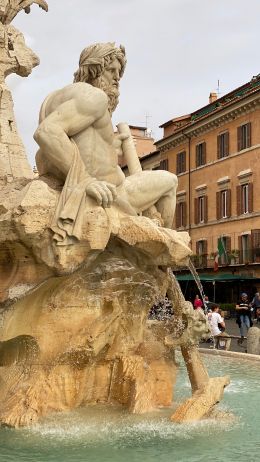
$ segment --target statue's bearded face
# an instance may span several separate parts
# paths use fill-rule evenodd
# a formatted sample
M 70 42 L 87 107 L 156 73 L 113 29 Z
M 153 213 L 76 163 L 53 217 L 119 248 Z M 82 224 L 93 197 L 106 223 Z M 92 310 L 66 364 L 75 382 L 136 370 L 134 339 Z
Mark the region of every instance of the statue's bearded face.
M 119 100 L 119 85 L 121 65 L 119 61 L 115 58 L 104 70 L 101 75 L 101 76 L 96 79 L 91 84 L 101 89 L 107 94 L 109 101 L 108 107 L 111 114 L 116 108 Z

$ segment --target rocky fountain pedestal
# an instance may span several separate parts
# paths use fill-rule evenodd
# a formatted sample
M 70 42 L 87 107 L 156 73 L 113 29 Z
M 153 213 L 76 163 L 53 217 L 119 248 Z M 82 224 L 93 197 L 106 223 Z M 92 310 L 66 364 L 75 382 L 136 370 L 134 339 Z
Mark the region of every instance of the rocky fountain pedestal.
M 97 222 L 97 216 L 101 215 L 104 222 L 111 223 L 111 235 L 92 234 L 92 240 L 85 240 L 73 246 L 56 248 L 48 225 L 60 193 L 40 179 L 31 181 L 24 187 L 18 182 L 12 197 L 13 208 L 7 200 L 3 203 L 7 211 L 0 216 L 2 258 L 1 265 L 3 325 L 1 329 L 0 356 L 0 423 L 16 427 L 32 423 L 50 412 L 62 411 L 89 404 L 102 403 L 111 404 L 118 403 L 128 408 L 130 412 L 143 413 L 162 406 L 171 406 L 173 389 L 177 372 L 174 353 L 176 348 L 181 348 L 188 369 L 193 391 L 191 401 L 185 403 L 173 415 L 173 421 L 193 420 L 203 417 L 218 400 L 228 379 L 209 379 L 195 346 L 200 337 L 210 332 L 204 315 L 201 311 L 195 312 L 190 304 L 184 300 L 177 283 L 168 266 L 183 265 L 190 255 L 188 233 L 179 233 L 159 227 L 149 218 L 120 216 L 119 211 L 112 207 L 107 214 L 102 207 L 94 206 L 93 223 Z M 149 310 L 155 302 L 167 293 L 173 304 L 175 316 L 171 322 L 153 322 L 147 320 Z M 10 197 L 9 185 L 2 189 L 2 197 Z M 88 215 L 89 231 L 92 222 Z
M 26 46 L 20 33 L 9 24 L 22 7 L 28 13 L 33 2 L 48 10 L 45 0 L 15 2 L 0 0 L 1 42 L 0 84 L 4 90 L 0 112 L 1 116 L 0 163 L 0 274 L 0 424 L 15 427 L 29 425 L 50 413 L 98 403 L 122 405 L 132 413 L 144 413 L 160 407 L 172 405 L 172 394 L 177 372 L 174 353 L 177 347 L 181 349 L 191 382 L 192 396 L 176 410 L 172 417 L 175 422 L 194 420 L 204 417 L 220 399 L 228 378 L 210 379 L 195 346 L 201 337 L 209 335 L 209 327 L 202 311 L 195 312 L 190 303 L 185 302 L 170 267 L 187 265 L 191 253 L 188 233 L 178 233 L 171 228 L 176 200 L 177 177 L 166 171 L 143 172 L 127 124 L 120 124 L 115 136 L 110 116 L 117 104 L 119 79 L 123 74 L 126 62 L 124 47 L 116 48 L 114 43 L 96 44 L 83 50 L 74 83 L 49 95 L 43 103 L 40 113 L 40 125 L 35 135 L 40 148 L 37 154 L 37 164 L 40 176 L 34 180 L 15 126 L 11 96 L 5 86 L 4 77 L 12 72 L 26 77 L 40 61 Z M 151 306 L 167 294 L 173 305 L 174 317 L 166 323 L 149 322 L 147 318 Z M 121 149 L 127 162 L 130 176 L 126 178 L 117 163 L 117 151 Z

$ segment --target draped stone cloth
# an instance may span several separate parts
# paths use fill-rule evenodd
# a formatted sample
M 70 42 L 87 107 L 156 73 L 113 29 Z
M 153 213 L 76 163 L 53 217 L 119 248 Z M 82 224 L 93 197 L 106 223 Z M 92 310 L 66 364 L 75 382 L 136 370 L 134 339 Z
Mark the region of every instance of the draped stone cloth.
M 102 229 L 107 228 L 105 241 L 107 242 L 110 234 L 108 218 L 103 208 L 98 206 L 95 201 L 86 195 L 86 188 L 88 184 L 95 180 L 86 172 L 85 166 L 81 157 L 76 143 L 71 139 L 74 149 L 73 160 L 60 196 L 51 225 L 51 228 L 54 233 L 53 239 L 56 241 L 57 245 L 71 245 L 81 240 L 86 240 L 90 233 L 93 237 L 96 233 L 100 233 L 100 225 Z M 104 248 L 104 243 L 99 243 L 96 247 Z M 90 226 L 94 226 L 95 230 L 85 229 Z M 89 218 L 93 218 L 90 221 L 86 219 L 89 212 Z M 95 216 L 93 216 L 93 211 Z

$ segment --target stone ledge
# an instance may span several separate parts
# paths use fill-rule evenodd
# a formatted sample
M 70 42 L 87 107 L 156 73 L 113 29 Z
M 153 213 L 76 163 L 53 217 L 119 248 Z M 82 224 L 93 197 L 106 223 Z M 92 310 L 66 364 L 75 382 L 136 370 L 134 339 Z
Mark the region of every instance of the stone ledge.
M 200 348 L 197 350 L 201 353 L 206 354 L 211 354 L 215 355 L 226 356 L 235 359 L 243 359 L 247 360 L 256 361 L 260 362 L 260 355 L 256 355 L 238 352 L 227 351 L 223 350 L 211 349 L 204 348 Z

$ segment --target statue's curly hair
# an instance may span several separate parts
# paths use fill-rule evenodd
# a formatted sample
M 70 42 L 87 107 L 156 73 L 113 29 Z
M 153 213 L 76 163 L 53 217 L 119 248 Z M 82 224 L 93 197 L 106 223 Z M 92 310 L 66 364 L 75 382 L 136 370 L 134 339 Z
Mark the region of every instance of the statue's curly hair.
M 118 49 L 112 41 L 107 43 L 100 43 L 92 45 L 88 47 L 83 50 L 80 56 L 79 62 L 79 66 L 78 70 L 74 74 L 74 82 L 84 82 L 92 84 L 95 79 L 99 78 L 103 71 L 108 67 L 112 60 L 116 58 L 120 62 L 121 66 L 120 73 L 120 78 L 123 75 L 126 64 L 125 49 L 121 44 Z

